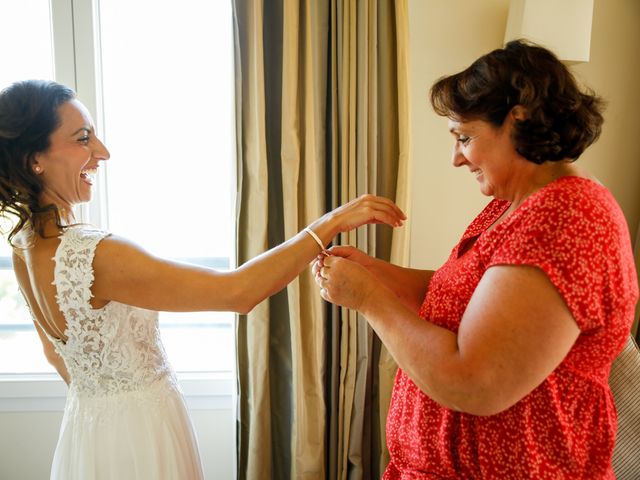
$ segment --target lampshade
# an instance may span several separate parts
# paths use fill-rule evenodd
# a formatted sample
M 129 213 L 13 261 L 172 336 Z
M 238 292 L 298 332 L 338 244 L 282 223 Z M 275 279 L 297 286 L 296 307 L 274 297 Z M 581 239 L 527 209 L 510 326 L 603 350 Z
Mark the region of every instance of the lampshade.
M 559 59 L 567 63 L 588 62 L 590 53 L 590 43 L 594 0 L 511 0 L 505 35 L 505 43 L 514 39 L 525 38 L 549 49 L 555 53 Z

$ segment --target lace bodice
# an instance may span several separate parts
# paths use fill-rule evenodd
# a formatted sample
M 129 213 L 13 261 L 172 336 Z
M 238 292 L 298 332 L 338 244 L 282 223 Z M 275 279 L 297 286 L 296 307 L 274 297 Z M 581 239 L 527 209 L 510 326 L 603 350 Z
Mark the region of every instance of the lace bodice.
M 149 385 L 161 377 L 172 374 L 160 339 L 157 312 L 138 308 L 112 301 L 102 308 L 96 310 L 90 305 L 91 289 L 94 277 L 92 264 L 97 244 L 109 234 L 99 230 L 75 227 L 67 229 L 60 237 L 61 241 L 55 255 L 54 284 L 57 290 L 57 303 L 67 322 L 67 327 L 64 333 L 67 341 L 52 339 L 56 350 L 63 359 L 71 379 L 71 383 L 78 393 L 94 396 L 134 391 Z

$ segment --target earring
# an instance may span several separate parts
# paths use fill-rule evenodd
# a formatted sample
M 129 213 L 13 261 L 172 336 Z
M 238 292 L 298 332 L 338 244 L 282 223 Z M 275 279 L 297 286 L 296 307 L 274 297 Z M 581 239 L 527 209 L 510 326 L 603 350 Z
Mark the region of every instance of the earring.
M 35 167 L 34 165 L 34 170 L 36 174 L 40 174 L 42 171 L 42 167 L 38 165 L 36 165 Z

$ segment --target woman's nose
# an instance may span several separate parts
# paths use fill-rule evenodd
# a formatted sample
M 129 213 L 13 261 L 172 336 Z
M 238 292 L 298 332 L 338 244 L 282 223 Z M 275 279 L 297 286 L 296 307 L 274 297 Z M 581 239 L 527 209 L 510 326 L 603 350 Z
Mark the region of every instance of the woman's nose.
M 453 148 L 452 153 L 452 162 L 453 166 L 458 167 L 462 166 L 466 163 L 466 159 L 463 154 L 459 150 L 457 142 L 456 143 Z
M 94 151 L 94 157 L 98 159 L 99 160 L 108 160 L 110 157 L 110 153 L 106 147 L 102 142 L 102 141 L 96 138 L 96 145 Z

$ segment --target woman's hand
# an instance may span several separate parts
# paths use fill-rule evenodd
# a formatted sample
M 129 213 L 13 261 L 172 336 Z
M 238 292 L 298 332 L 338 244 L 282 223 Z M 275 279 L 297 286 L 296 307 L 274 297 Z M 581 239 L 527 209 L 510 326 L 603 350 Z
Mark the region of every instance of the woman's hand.
M 368 269 L 373 263 L 374 259 L 360 250 L 352 246 L 334 246 L 326 251 L 329 255 L 341 257 L 358 263 Z M 323 261 L 326 256 L 324 252 L 316 258 L 312 267 L 312 272 L 315 278 L 317 277 L 319 270 L 323 265 Z
M 343 257 L 333 255 L 326 257 L 322 256 L 317 259 L 313 267 L 314 277 L 320 288 L 320 293 L 323 299 L 338 305 L 356 310 L 360 310 L 365 301 L 378 285 L 372 274 L 361 264 Z M 356 249 L 352 249 L 364 255 Z
M 330 256 L 339 257 L 352 261 L 361 265 L 374 277 L 377 284 L 382 285 L 395 294 L 398 299 L 413 312 L 417 313 L 424 302 L 426 293 L 433 271 L 413 269 L 398 266 L 371 256 L 352 246 L 334 246 L 326 251 Z M 325 254 L 320 254 L 312 266 L 313 277 L 318 281 L 319 271 L 324 264 Z

